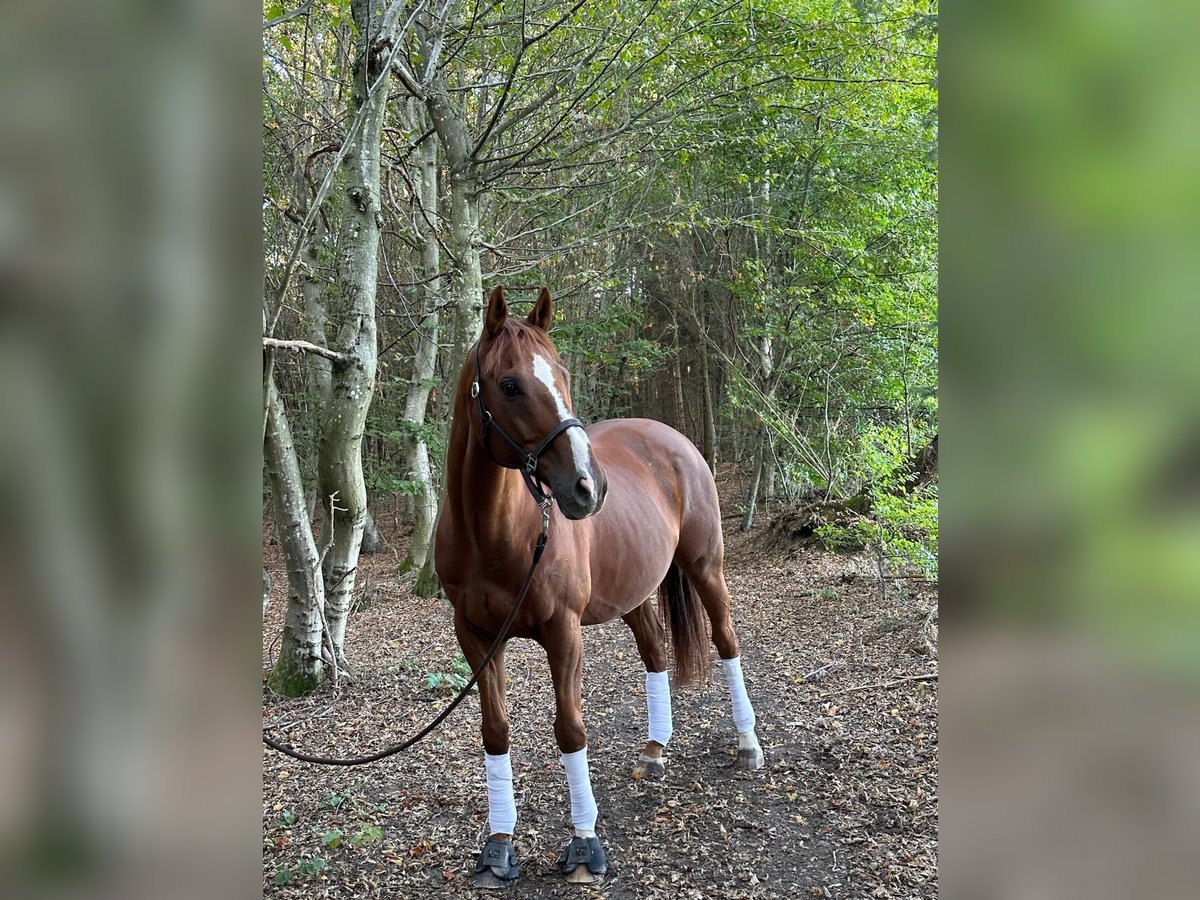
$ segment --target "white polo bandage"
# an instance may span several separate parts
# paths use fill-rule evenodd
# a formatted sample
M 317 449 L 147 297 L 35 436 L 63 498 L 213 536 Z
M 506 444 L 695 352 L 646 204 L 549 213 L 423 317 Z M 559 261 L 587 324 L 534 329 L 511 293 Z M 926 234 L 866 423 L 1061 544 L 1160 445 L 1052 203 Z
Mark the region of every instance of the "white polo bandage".
M 509 754 L 493 755 L 485 753 L 490 834 L 513 834 L 517 817 L 514 792 L 511 762 Z
M 741 665 L 740 656 L 732 659 L 722 659 L 721 664 L 730 693 L 733 717 L 736 729 L 740 733 L 753 732 L 756 721 L 755 713 L 746 692 Z
M 648 740 L 657 742 L 665 747 L 673 733 L 669 675 L 668 671 L 656 672 L 647 671 L 645 680 L 648 721 Z
M 591 785 L 587 757 L 586 745 L 582 750 L 561 755 L 561 761 L 567 775 L 571 804 L 571 820 L 578 836 L 593 836 L 598 812 Z

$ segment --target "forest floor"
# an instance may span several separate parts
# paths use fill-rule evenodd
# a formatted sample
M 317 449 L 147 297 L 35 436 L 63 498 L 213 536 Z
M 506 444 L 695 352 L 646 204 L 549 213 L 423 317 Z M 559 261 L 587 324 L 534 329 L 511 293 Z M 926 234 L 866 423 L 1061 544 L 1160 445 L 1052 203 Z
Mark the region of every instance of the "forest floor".
M 585 630 L 584 710 L 594 791 L 602 814 L 597 830 L 610 861 L 607 878 L 587 888 L 564 883 L 553 862 L 570 835 L 568 794 L 552 732 L 553 698 L 544 654 L 533 642 L 513 641 L 507 651 L 513 768 L 518 810 L 516 845 L 523 877 L 502 895 L 514 898 L 935 898 L 938 884 L 938 748 L 936 628 L 937 589 L 915 579 L 891 579 L 881 594 L 874 557 L 804 548 L 781 554 L 762 550 L 761 526 L 741 535 L 733 517 L 726 519 L 727 573 L 746 676 L 768 765 L 755 773 L 735 770 L 736 742 L 726 692 L 719 675 L 706 687 L 675 690 L 673 735 L 665 779 L 635 781 L 629 776 L 645 737 L 644 675 L 631 633 L 621 621 Z M 473 694 L 436 733 L 407 753 L 358 769 L 303 764 L 264 748 L 263 865 L 265 895 L 280 898 L 347 898 L 476 895 L 469 875 L 488 828 L 477 700 Z M 264 692 L 264 719 L 276 737 L 312 754 L 366 754 L 407 737 L 431 718 L 455 692 L 440 682 L 459 656 L 447 603 L 413 597 L 409 577 L 395 574 L 406 540 L 386 510 L 377 516 L 386 548 L 360 562 L 361 608 L 352 617 L 345 648 L 355 676 L 336 691 L 328 683 L 310 697 L 292 701 Z M 275 658 L 287 581 L 278 548 L 264 538 L 264 559 L 274 586 L 264 624 L 264 668 Z

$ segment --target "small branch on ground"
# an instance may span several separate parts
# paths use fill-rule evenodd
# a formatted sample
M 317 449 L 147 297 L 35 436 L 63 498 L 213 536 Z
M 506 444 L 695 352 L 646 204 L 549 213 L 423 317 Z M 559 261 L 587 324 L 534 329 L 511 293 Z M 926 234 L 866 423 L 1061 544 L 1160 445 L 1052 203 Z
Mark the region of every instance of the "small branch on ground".
M 937 672 L 913 676 L 904 676 L 889 682 L 879 682 L 859 685 L 842 689 L 838 689 L 827 692 L 818 696 L 818 699 L 870 689 L 891 689 L 901 686 L 906 683 L 937 680 L 939 676 Z
M 302 718 L 280 722 L 263 723 L 262 731 L 277 730 L 289 731 L 297 725 L 304 725 L 310 723 L 315 720 L 326 718 L 334 711 L 335 706 L 332 703 L 320 711 L 306 715 Z
M 801 679 L 805 682 L 818 680 L 826 676 L 832 672 L 845 667 L 845 662 L 838 660 L 834 660 L 815 669 L 803 675 Z

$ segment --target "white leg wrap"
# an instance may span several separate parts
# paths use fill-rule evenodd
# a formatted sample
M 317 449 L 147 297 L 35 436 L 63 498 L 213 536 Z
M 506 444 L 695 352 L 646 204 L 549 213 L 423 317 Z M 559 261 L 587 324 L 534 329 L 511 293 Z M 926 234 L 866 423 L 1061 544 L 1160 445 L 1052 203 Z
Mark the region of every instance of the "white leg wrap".
M 515 801 L 511 763 L 509 754 L 493 755 L 485 753 L 490 834 L 513 834 L 517 817 Z
M 587 757 L 586 745 L 582 750 L 561 755 L 561 762 L 566 772 L 571 802 L 571 817 L 577 836 L 593 836 L 598 812 L 591 785 Z
M 646 671 L 646 696 L 648 716 L 648 740 L 657 742 L 665 747 L 673 732 L 669 675 L 668 671 L 658 672 Z
M 730 693 L 733 717 L 736 728 L 739 733 L 753 732 L 756 721 L 755 713 L 747 695 L 742 672 L 740 656 L 732 659 L 722 659 L 721 664 Z

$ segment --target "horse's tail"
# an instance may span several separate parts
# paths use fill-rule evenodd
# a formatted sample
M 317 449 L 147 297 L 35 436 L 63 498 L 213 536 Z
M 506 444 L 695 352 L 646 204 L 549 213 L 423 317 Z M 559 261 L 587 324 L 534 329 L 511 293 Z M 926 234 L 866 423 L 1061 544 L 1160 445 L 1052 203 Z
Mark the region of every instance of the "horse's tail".
M 672 562 L 659 589 L 661 604 L 672 637 L 676 685 L 707 681 L 709 666 L 709 641 L 706 625 L 707 618 L 692 586 L 678 566 Z

